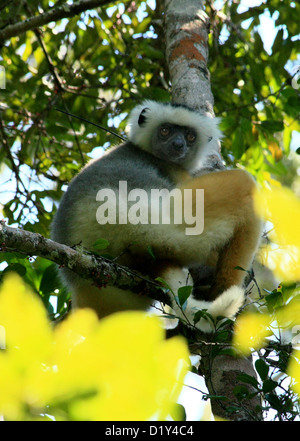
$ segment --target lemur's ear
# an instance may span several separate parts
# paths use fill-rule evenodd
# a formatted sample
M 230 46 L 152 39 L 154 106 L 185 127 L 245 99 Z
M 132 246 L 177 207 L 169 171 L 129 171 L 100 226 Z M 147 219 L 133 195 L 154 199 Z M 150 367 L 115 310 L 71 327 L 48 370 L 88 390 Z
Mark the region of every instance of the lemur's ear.
M 146 122 L 146 118 L 145 113 L 146 110 L 150 110 L 150 109 L 146 107 L 146 108 L 143 109 L 140 114 L 138 120 L 138 125 L 141 126 Z

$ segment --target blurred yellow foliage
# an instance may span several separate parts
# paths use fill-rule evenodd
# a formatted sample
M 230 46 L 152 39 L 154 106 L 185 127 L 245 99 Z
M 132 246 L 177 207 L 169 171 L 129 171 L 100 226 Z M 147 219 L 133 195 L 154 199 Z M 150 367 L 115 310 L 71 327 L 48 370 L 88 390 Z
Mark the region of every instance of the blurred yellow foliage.
M 283 152 L 280 146 L 277 142 L 269 142 L 268 149 L 271 153 L 273 157 L 276 161 L 280 161 L 281 160 L 283 156 Z
M 256 210 L 259 216 L 272 223 L 274 228 L 270 235 L 270 239 L 277 245 L 265 246 L 262 251 L 262 261 L 267 264 L 279 279 L 283 281 L 300 280 L 300 227 L 299 223 L 300 215 L 300 200 L 292 191 L 286 188 L 278 186 L 270 188 L 265 188 L 257 191 L 254 198 Z
M 292 191 L 277 184 L 268 179 L 271 185 L 267 184 L 263 189 L 257 190 L 254 196 L 255 209 L 260 217 L 271 222 L 274 228 L 269 236 L 274 244 L 263 248 L 261 252 L 262 263 L 267 264 L 274 272 L 277 277 L 284 282 L 300 281 L 300 228 L 299 224 L 300 214 L 300 201 Z M 237 351 L 247 356 L 254 350 L 261 348 L 267 343 L 266 338 L 272 334 L 271 329 L 274 326 L 293 329 L 295 325 L 300 326 L 300 301 L 298 295 L 293 298 L 287 299 L 287 303 L 274 308 L 274 312 L 269 314 L 249 313 L 242 313 L 236 320 L 233 343 Z M 296 349 L 292 355 L 288 370 L 289 375 L 293 378 L 293 387 L 300 397 L 300 353 Z
M 298 296 L 297 297 L 293 299 L 285 306 L 276 310 L 276 320 L 278 324 L 281 328 L 291 328 L 295 326 L 296 325 L 300 325 L 300 300 Z
M 236 322 L 234 331 L 233 344 L 236 350 L 243 355 L 247 356 L 250 355 L 253 350 L 259 349 L 265 345 L 266 341 L 266 337 L 270 336 L 273 333 L 268 329 L 270 324 L 270 317 L 266 314 L 245 313 L 238 316 Z
M 92 310 L 77 310 L 53 329 L 46 316 L 45 310 L 40 299 L 28 290 L 18 275 L 10 275 L 4 280 L 0 293 L 0 327 L 4 330 L 6 349 L 0 351 L 0 413 L 7 419 L 16 420 L 41 418 L 41 414 L 51 414 L 57 419 L 86 420 L 148 420 L 152 418 L 163 420 L 172 411 L 182 387 L 184 378 L 189 366 L 189 356 L 186 342 L 178 336 L 166 341 L 159 319 L 142 312 L 125 312 L 116 314 L 99 321 Z
M 294 351 L 290 359 L 290 360 L 287 373 L 292 377 L 292 387 L 294 390 L 298 395 L 300 398 L 300 351 Z

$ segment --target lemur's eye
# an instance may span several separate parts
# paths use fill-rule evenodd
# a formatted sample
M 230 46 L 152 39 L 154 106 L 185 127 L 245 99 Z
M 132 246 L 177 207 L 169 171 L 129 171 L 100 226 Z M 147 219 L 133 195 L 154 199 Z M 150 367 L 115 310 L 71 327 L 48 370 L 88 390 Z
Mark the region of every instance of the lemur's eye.
M 164 126 L 160 128 L 160 134 L 164 137 L 168 136 L 170 133 L 170 129 L 168 127 Z
M 189 132 L 186 137 L 186 138 L 189 143 L 193 143 L 195 141 L 196 137 L 196 136 L 193 132 Z

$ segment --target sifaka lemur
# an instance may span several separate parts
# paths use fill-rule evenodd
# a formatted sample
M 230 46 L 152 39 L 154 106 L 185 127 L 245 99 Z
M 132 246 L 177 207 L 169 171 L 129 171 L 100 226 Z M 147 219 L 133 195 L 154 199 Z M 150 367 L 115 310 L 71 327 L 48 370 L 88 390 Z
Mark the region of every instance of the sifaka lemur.
M 209 157 L 218 156 L 218 140 L 222 137 L 218 126 L 219 120 L 199 113 L 185 106 L 147 100 L 134 108 L 129 117 L 129 141 L 111 149 L 100 158 L 92 161 L 72 180 L 61 202 L 52 226 L 52 239 L 70 246 L 80 244 L 91 251 L 97 239 L 104 238 L 109 242 L 108 254 L 118 258 L 117 262 L 155 278 L 159 276 L 165 280 L 176 294 L 179 287 L 187 283 L 186 268 L 190 268 L 196 281 L 197 271 L 203 264 L 214 267 L 214 277 L 206 288 L 197 290 L 190 296 L 184 315 L 193 323 L 192 317 L 198 309 L 205 309 L 212 316 L 234 317 L 244 302 L 243 281 L 246 273 L 236 267 L 249 270 L 260 239 L 261 224 L 254 211 L 253 202 L 254 179 L 244 170 L 220 170 L 210 173 L 205 172 Z M 113 286 L 98 288 L 67 269 L 62 268 L 63 277 L 73 294 L 73 307 L 91 307 L 102 317 L 116 311 L 131 309 L 146 309 L 150 303 L 149 299 Z M 212 326 L 208 320 L 202 317 L 196 326 L 205 332 L 211 332 Z M 176 314 L 183 315 L 171 295 Z

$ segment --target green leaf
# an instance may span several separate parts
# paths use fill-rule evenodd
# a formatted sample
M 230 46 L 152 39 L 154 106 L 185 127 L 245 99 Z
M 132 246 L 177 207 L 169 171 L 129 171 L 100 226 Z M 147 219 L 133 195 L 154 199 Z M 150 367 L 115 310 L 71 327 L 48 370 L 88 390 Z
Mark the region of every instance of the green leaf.
M 269 370 L 269 367 L 264 360 L 260 359 L 258 359 L 255 363 L 255 367 L 260 377 L 263 381 L 267 379 L 268 374 Z
M 151 246 L 148 246 L 147 249 L 148 252 L 155 262 L 156 259 L 153 249 Z
M 277 34 L 273 43 L 272 50 L 272 54 L 273 54 L 281 50 L 282 49 L 283 39 L 283 29 L 279 29 L 281 30 L 278 30 Z
M 261 127 L 266 130 L 273 133 L 276 132 L 282 131 L 284 129 L 284 125 L 282 121 L 268 120 L 266 120 L 261 122 Z
M 206 312 L 206 310 L 200 310 L 196 312 L 193 319 L 194 324 L 198 323 L 199 322 L 201 318 L 203 318 L 209 321 L 214 324 L 214 321 L 211 315 Z
M 234 269 L 242 271 L 247 272 L 249 273 L 250 272 L 246 270 L 242 267 L 238 266 L 237 265 Z
M 233 135 L 232 145 L 231 148 L 232 152 L 237 159 L 241 157 L 244 152 L 245 149 L 244 144 L 244 134 L 241 128 L 242 127 L 237 127 L 237 128 L 234 134 Z
M 256 378 L 247 374 L 243 373 L 237 376 L 237 380 L 243 382 L 247 384 L 249 384 L 257 389 L 258 389 L 258 382 Z
M 192 291 L 192 286 L 183 286 L 178 289 L 178 297 L 180 305 L 183 306 L 186 301 L 189 297 Z
M 40 290 L 44 296 L 48 296 L 54 292 L 54 291 L 57 287 L 57 276 L 58 276 L 57 272 L 57 268 L 56 264 L 51 264 L 51 265 L 47 267 L 43 273 L 43 274 L 40 285 Z
M 175 420 L 173 421 L 186 421 L 186 412 L 184 406 L 178 403 L 174 405 L 174 406 L 170 416 Z
M 248 397 L 249 395 L 249 391 L 246 386 L 236 386 L 233 390 L 234 395 L 238 398 L 239 402 L 240 401 Z
M 154 281 L 156 281 L 162 284 L 163 286 L 164 287 L 171 292 L 173 292 L 173 291 L 170 286 L 163 278 L 159 277 L 158 277 L 154 279 L 156 280 Z
M 220 123 L 220 129 L 223 131 L 225 131 L 229 129 L 237 127 L 236 126 L 236 118 L 233 116 L 227 116 L 223 118 L 222 119 Z
M 273 408 L 279 412 L 281 412 L 283 407 L 283 406 L 280 400 L 277 395 L 270 393 L 269 395 L 269 393 L 265 395 L 266 400 L 267 400 L 272 407 Z
M 266 296 L 265 297 L 266 302 L 268 307 L 269 312 L 271 312 L 275 309 L 282 306 L 283 304 L 283 297 L 281 292 L 272 292 L 272 293 Z
M 264 393 L 268 393 L 274 390 L 278 385 L 278 383 L 272 380 L 268 379 L 263 382 L 263 391 Z
M 105 239 L 98 239 L 93 245 L 93 249 L 97 251 L 105 250 L 109 245 L 109 241 L 108 241 Z
M 19 263 L 13 263 L 9 265 L 3 270 L 2 275 L 3 275 L 9 272 L 15 272 L 21 276 L 22 277 L 26 274 L 26 270 L 27 271 L 25 266 Z

